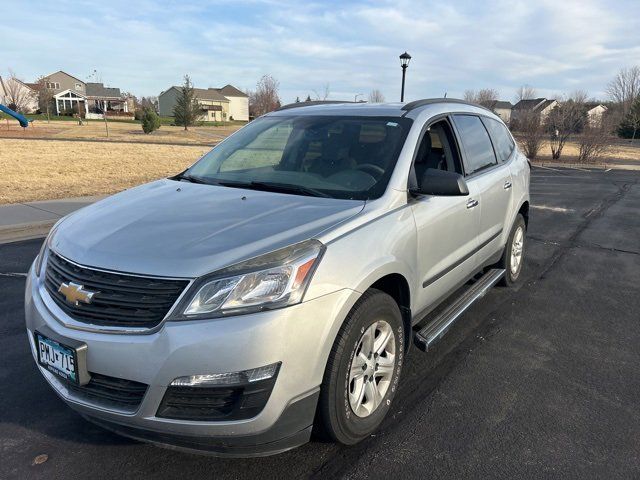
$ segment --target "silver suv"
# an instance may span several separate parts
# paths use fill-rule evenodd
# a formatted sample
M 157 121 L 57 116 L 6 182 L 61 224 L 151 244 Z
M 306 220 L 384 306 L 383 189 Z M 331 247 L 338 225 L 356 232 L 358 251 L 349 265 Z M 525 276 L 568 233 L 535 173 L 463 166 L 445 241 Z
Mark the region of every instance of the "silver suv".
M 274 454 L 307 442 L 313 429 L 342 444 L 354 444 L 372 433 L 390 410 L 410 344 L 427 351 L 473 302 L 499 281 L 507 286 L 517 281 L 522 269 L 529 204 L 529 166 L 503 122 L 487 109 L 452 99 L 432 99 L 403 104 L 296 104 L 261 117 L 235 133 L 181 174 L 124 191 L 66 217 L 52 229 L 29 273 L 25 298 L 26 324 L 33 356 L 43 376 L 62 399 L 89 420 L 126 436 L 187 450 L 238 456 Z

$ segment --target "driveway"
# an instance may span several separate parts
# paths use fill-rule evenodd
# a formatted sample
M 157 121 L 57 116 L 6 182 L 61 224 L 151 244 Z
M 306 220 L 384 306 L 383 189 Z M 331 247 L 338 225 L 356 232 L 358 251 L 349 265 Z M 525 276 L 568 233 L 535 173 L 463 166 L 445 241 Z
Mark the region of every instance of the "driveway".
M 89 424 L 65 406 L 41 378 L 31 358 L 23 324 L 24 275 L 42 240 L 0 245 L 0 376 L 3 385 L 0 400 L 0 478 L 262 478 L 339 477 L 353 478 L 571 478 L 640 478 L 640 172 L 534 169 L 532 185 L 532 208 L 523 283 L 514 290 L 495 288 L 470 309 L 434 349 L 426 354 L 414 348 L 408 357 L 396 403 L 378 434 L 351 448 L 316 441 L 280 456 L 252 459 L 220 459 L 183 454 L 124 439 Z M 33 466 L 35 456 L 47 453 L 48 461 Z

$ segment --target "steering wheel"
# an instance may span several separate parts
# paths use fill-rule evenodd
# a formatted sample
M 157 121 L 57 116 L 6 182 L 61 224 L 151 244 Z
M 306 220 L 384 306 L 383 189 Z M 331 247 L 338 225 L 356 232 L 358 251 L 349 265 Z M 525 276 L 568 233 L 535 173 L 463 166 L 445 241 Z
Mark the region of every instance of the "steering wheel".
M 365 164 L 360 164 L 355 167 L 356 170 L 361 170 L 371 175 L 377 180 L 384 175 L 385 172 L 384 169 L 377 165 L 369 163 L 363 163 Z

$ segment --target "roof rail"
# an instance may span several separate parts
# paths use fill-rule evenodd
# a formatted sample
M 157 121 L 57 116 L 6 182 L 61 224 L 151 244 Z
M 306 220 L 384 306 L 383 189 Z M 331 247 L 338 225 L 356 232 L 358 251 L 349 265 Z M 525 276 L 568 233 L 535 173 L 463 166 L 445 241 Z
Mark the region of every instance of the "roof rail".
M 434 98 L 430 99 L 425 99 L 413 101 L 406 104 L 401 109 L 408 112 L 410 111 L 423 106 L 428 105 L 443 103 L 448 103 L 463 104 L 476 107 L 482 108 L 486 110 L 491 111 L 489 109 L 483 106 L 474 103 L 459 99 L 451 98 Z
M 314 101 L 297 102 L 291 103 L 283 106 L 276 110 L 277 111 L 285 110 L 294 108 L 310 106 L 316 105 L 335 104 L 357 103 L 349 101 L 331 100 L 312 100 Z M 363 102 L 356 102 L 358 103 L 365 103 Z

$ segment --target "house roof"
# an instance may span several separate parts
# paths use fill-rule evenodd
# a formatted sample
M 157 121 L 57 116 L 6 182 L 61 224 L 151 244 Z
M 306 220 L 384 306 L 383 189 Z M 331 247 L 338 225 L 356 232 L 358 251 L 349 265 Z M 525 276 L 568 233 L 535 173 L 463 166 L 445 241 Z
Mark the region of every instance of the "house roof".
M 546 100 L 543 98 L 538 98 L 536 99 L 529 99 L 521 100 L 516 103 L 513 108 L 515 110 L 530 110 L 534 109 L 538 104 Z
M 552 99 L 540 98 L 532 99 L 521 100 L 514 105 L 513 110 L 543 110 L 553 104 L 556 100 Z
M 121 96 L 120 88 L 104 87 L 103 83 L 86 83 L 86 95 L 89 97 L 99 97 L 120 98 Z
M 500 101 L 499 100 L 492 102 L 492 104 L 488 106 L 491 109 L 510 109 L 514 106 L 508 101 Z
M 195 95 L 197 99 L 204 100 L 223 102 L 229 102 L 229 100 L 218 91 L 218 89 L 211 88 L 207 89 L 194 88 Z M 176 89 L 177 91 L 181 91 L 182 86 L 173 86 L 168 89 L 160 94 L 161 95 L 172 89 Z
M 225 102 L 230 102 L 218 89 L 211 88 L 207 89 L 194 88 L 195 93 L 197 98 L 199 99 L 216 101 Z
M 603 107 L 606 111 L 607 109 L 607 107 L 601 103 L 599 102 L 587 102 L 584 104 L 587 111 L 590 111 L 598 107 Z
M 541 111 L 547 108 L 557 101 L 553 99 L 545 99 L 544 102 L 536 107 L 535 106 L 535 110 L 541 110 Z
M 33 83 L 27 83 L 20 80 L 16 78 L 13 78 L 17 81 L 22 85 L 32 90 L 37 90 L 38 86 L 37 84 Z M 5 82 L 0 75 L 0 93 L 6 96 L 7 92 Z
M 85 82 L 82 80 L 74 76 L 67 73 L 67 72 L 60 70 L 47 75 L 43 76 L 43 78 L 47 78 L 57 73 L 62 73 L 84 84 Z
M 217 89 L 216 90 L 220 92 L 222 94 L 226 96 L 243 97 L 248 97 L 248 95 L 237 88 L 230 84 L 227 84 L 227 85 L 221 88 Z

